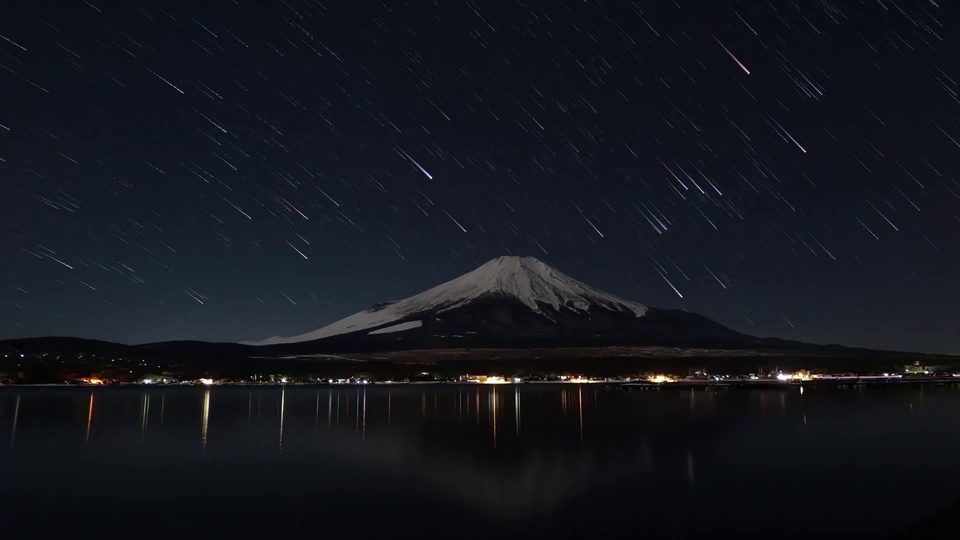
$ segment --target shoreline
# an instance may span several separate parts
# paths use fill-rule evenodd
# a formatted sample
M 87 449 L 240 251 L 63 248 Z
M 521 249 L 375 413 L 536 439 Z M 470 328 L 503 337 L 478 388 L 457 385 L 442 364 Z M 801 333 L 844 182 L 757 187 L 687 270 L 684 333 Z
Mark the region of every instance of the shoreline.
M 798 390 L 802 388 L 848 388 L 922 386 L 960 386 L 960 377 L 918 378 L 905 379 L 890 377 L 846 377 L 830 379 L 818 379 L 802 381 L 758 380 L 682 380 L 658 383 L 645 381 L 531 381 L 492 383 L 457 381 L 397 382 L 356 382 L 334 383 L 317 382 L 299 383 L 220 383 L 210 384 L 188 383 L 148 384 L 138 383 L 100 384 L 43 383 L 35 384 L 0 384 L 0 392 L 5 388 L 27 389 L 32 388 L 81 388 L 86 389 L 109 388 L 171 389 L 178 388 L 281 388 L 286 387 L 309 388 L 358 387 L 412 387 L 435 386 L 459 386 L 478 387 L 587 385 L 608 387 L 625 390 L 644 389 L 752 389 L 775 390 Z

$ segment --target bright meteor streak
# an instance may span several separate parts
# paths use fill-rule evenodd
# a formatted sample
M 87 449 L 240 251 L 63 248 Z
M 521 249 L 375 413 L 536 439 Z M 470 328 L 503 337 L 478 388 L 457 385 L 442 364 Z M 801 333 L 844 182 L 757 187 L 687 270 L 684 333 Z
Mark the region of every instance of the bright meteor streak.
M 747 75 L 750 75 L 751 73 L 747 67 L 715 36 L 717 35 L 711 35 L 714 39 L 723 49 L 739 66 Z

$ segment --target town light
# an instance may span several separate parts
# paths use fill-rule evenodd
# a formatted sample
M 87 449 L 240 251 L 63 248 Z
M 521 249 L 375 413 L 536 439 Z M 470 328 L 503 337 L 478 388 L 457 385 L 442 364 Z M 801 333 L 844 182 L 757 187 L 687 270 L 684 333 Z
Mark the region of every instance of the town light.
M 795 373 L 781 373 L 777 374 L 776 378 L 781 381 L 797 380 L 800 381 L 808 381 L 813 378 L 806 370 L 801 370 Z

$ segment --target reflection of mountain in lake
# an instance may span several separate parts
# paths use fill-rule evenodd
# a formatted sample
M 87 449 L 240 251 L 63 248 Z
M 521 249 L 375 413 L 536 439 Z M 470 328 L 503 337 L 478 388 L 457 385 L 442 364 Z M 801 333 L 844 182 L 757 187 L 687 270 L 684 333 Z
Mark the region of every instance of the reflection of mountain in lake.
M 315 537 L 342 532 L 360 538 L 382 534 L 382 523 L 420 532 L 422 537 L 636 537 L 640 531 L 649 537 L 701 538 L 721 524 L 738 538 L 823 538 L 823 530 L 842 538 L 882 537 L 954 499 L 960 427 L 955 421 L 960 394 L 947 388 L 868 390 L 681 391 L 661 390 L 619 391 L 584 385 L 225 388 L 1 388 L 0 394 L 0 462 L 9 463 L 6 486 L 17 495 L 7 510 L 34 537 L 117 537 L 116 529 L 166 540 L 190 531 L 207 530 L 211 538 Z M 143 529 L 144 515 L 166 515 Z M 784 525 L 783 514 L 802 517 Z
M 369 437 L 364 445 L 348 438 L 332 438 L 327 441 L 328 448 L 344 460 L 366 468 L 374 468 L 401 480 L 421 483 L 447 496 L 459 499 L 473 510 L 499 517 L 523 516 L 534 512 L 550 510 L 573 493 L 581 483 L 597 474 L 599 459 L 588 453 L 574 456 L 561 454 L 539 453 L 523 456 L 520 462 L 506 468 L 491 467 L 469 456 L 454 453 L 428 458 L 414 439 L 397 432 Z
M 655 454 L 662 454 L 659 465 L 685 481 L 692 482 L 693 458 L 685 444 L 676 439 L 684 429 L 702 444 L 704 438 L 723 437 L 719 424 L 692 421 L 676 424 L 673 412 L 636 406 L 646 400 L 586 385 L 539 391 L 534 388 L 477 386 L 458 389 L 345 391 L 327 390 L 274 392 L 284 416 L 283 453 L 321 452 L 325 459 L 396 482 L 415 483 L 464 503 L 473 511 L 504 518 L 551 511 L 590 485 L 653 472 Z M 709 413 L 711 396 L 707 393 L 676 396 L 673 405 L 678 409 Z M 317 429 L 319 434 L 307 442 L 302 435 Z M 280 446 L 280 432 L 274 432 Z M 211 437 L 211 447 L 219 444 Z

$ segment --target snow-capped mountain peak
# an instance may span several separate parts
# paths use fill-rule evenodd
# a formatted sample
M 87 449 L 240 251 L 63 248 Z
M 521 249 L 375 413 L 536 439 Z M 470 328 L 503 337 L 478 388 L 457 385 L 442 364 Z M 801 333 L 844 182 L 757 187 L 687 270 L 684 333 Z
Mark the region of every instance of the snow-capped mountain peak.
M 586 313 L 595 308 L 640 317 L 647 313 L 646 307 L 591 287 L 562 273 L 534 257 L 503 256 L 491 260 L 472 271 L 411 297 L 398 301 L 380 304 L 309 333 L 291 337 L 276 337 L 252 344 L 265 345 L 305 342 L 343 334 L 367 330 L 375 331 L 393 323 L 403 323 L 406 329 L 420 326 L 411 320 L 420 314 L 432 316 L 483 299 L 506 299 L 520 302 L 536 313 L 544 314 L 566 310 Z
M 494 259 L 470 272 L 418 295 L 414 298 L 429 298 L 434 306 L 450 303 L 443 308 L 454 307 L 485 296 L 501 296 L 516 299 L 537 312 L 548 306 L 555 310 L 563 308 L 585 311 L 595 304 L 617 311 L 631 311 L 639 317 L 646 313 L 646 307 L 595 289 L 560 272 L 534 257 L 502 256 Z

